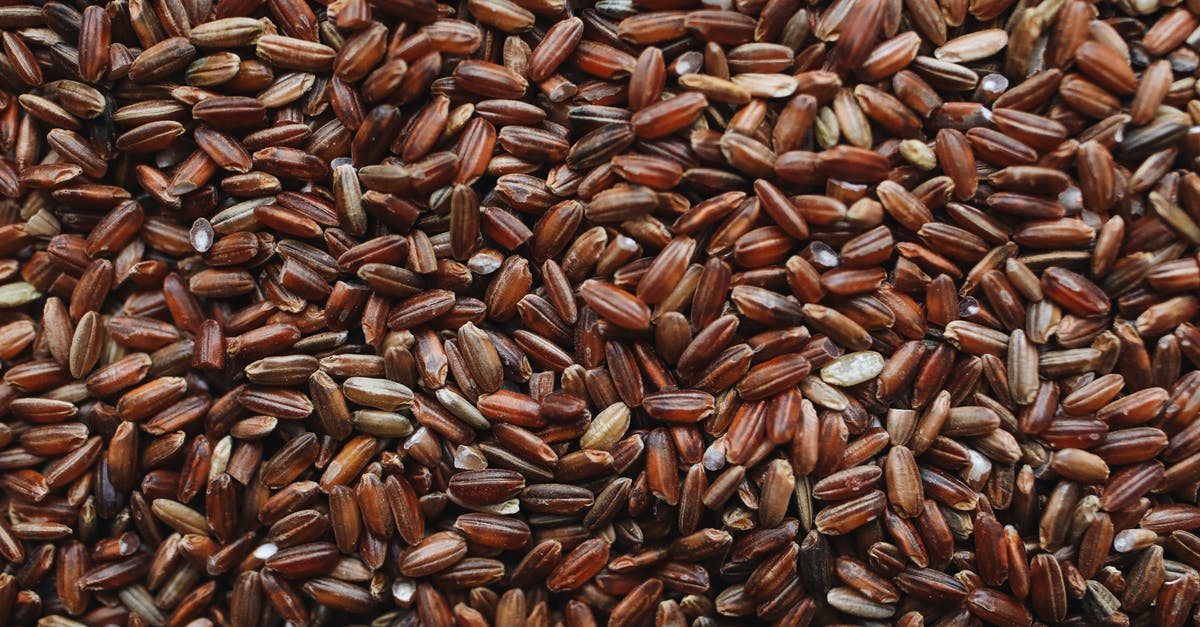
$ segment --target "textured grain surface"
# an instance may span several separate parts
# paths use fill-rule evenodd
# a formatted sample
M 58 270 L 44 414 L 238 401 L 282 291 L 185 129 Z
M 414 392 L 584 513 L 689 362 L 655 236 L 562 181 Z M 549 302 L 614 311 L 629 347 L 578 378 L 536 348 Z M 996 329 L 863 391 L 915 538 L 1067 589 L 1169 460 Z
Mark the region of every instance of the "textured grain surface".
M 51 0 L 0 9 L 0 625 L 300 626 L 785 625 L 1183 625 L 1196 620 L 1200 583 L 1200 195 L 1197 3 L 967 0 L 671 1 L 435 0 L 115 0 L 104 5 Z

